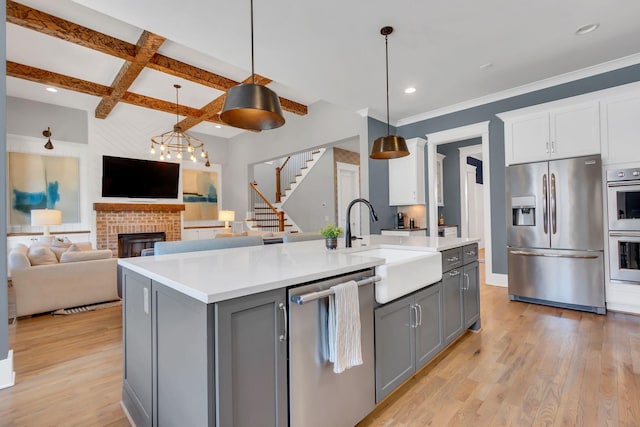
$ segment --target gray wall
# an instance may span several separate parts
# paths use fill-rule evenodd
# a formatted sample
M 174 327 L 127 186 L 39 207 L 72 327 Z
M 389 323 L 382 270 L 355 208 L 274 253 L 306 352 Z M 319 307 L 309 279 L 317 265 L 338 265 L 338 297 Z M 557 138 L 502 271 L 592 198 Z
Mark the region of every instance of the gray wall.
M 282 208 L 287 214 L 300 228 L 304 232 L 317 232 L 326 225 L 327 220 L 334 223 L 336 222 L 335 214 L 334 173 L 333 150 L 328 149 L 310 170 L 294 192 L 283 203 Z
M 436 132 L 484 121 L 490 121 L 489 128 L 490 138 L 489 142 L 491 193 L 492 256 L 494 273 L 503 274 L 507 273 L 506 240 L 505 179 L 504 156 L 504 131 L 503 122 L 494 115 L 498 113 L 517 109 L 570 97 L 633 82 L 640 81 L 640 64 L 628 67 L 521 95 L 403 126 L 398 129 L 399 134 L 405 138 L 422 137 L 429 133 Z M 370 182 L 377 184 L 387 179 L 384 169 L 371 170 Z
M 380 234 L 382 228 L 394 228 L 394 216 L 397 211 L 396 207 L 389 206 L 388 160 L 374 160 L 369 158 L 368 164 L 369 168 L 369 200 L 373 206 L 378 216 L 379 220 L 370 224 L 370 234 Z M 387 124 L 370 117 L 368 119 L 368 133 L 369 137 L 368 152 L 370 152 L 374 141 L 378 137 L 387 135 Z M 395 135 L 396 129 L 391 127 L 390 132 Z
M 7 97 L 6 102 L 7 133 L 17 135 L 29 136 L 43 139 L 43 145 L 46 140 L 41 132 L 50 126 L 52 134 L 51 138 L 54 145 L 56 140 L 88 144 L 88 111 L 81 110 L 19 98 Z
M 454 225 L 458 225 L 458 235 L 460 235 L 461 229 L 460 181 L 459 148 L 467 146 L 482 144 L 482 138 L 474 138 L 474 139 L 439 145 L 437 147 L 437 152 L 446 156 L 443 162 L 443 185 L 444 207 L 438 209 L 444 214 L 445 224 Z
M 8 352 L 8 324 L 7 326 L 8 312 L 7 283 L 7 268 L 5 251 L 2 251 L 4 255 L 0 256 L 0 326 L 0 356 L 0 360 L 6 359 Z M 1 152 L 0 169 L 4 172 L 0 174 L 0 211 L 5 213 L 7 208 L 6 181 L 6 114 L 0 114 L 0 154 Z M 0 63 L 6 64 L 6 8 L 1 8 L 0 17 L 2 23 L 2 27 L 0 31 Z M 0 111 L 6 112 L 6 84 L 0 85 Z M 0 221 L 0 234 L 3 240 L 3 248 L 7 248 L 6 235 L 6 216 L 4 216 L 5 220 Z M 1 81 L 6 82 L 6 67 L 1 67 L 0 74 Z
M 257 182 L 259 191 L 271 202 L 275 202 L 276 197 L 276 184 L 275 177 L 276 163 L 279 164 L 280 160 L 275 160 L 274 164 L 258 163 L 253 165 L 253 179 Z M 286 188 L 282 188 L 283 193 Z

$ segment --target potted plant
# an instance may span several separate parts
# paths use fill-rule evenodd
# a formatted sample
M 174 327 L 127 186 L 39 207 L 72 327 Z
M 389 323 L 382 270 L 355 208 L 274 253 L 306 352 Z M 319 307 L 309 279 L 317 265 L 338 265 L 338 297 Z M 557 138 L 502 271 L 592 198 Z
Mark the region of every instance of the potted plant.
M 325 236 L 325 244 L 328 249 L 337 249 L 337 239 L 339 235 L 343 233 L 343 230 L 339 227 L 330 222 L 327 222 L 326 226 L 319 231 L 321 235 Z

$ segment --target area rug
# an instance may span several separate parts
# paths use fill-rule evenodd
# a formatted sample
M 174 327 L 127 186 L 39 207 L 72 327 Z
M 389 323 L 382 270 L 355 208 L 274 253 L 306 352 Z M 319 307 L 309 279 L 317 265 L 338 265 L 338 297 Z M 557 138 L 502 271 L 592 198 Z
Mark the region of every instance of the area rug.
M 55 316 L 69 315 L 74 314 L 97 310 L 122 305 L 122 301 L 115 301 L 109 302 L 96 304 L 77 307 L 57 310 L 52 313 Z

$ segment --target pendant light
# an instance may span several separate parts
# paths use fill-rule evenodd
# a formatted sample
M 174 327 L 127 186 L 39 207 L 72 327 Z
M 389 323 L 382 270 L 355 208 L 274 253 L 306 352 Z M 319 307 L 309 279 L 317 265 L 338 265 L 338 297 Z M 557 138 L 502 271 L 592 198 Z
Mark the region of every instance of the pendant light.
M 370 155 L 370 159 L 385 160 L 403 157 L 410 154 L 405 141 L 401 136 L 390 134 L 389 115 L 389 82 L 388 49 L 388 35 L 393 32 L 393 28 L 389 26 L 385 26 L 380 31 L 381 34 L 385 36 L 386 66 L 386 100 L 387 122 L 387 136 L 377 138 L 374 142 L 372 148 Z
M 221 120 L 231 126 L 249 130 L 266 130 L 278 128 L 283 125 L 285 121 L 277 94 L 266 86 L 255 84 L 254 57 L 253 12 L 253 0 L 251 0 L 251 71 L 252 83 L 236 85 L 228 90 L 223 108 L 220 114 Z

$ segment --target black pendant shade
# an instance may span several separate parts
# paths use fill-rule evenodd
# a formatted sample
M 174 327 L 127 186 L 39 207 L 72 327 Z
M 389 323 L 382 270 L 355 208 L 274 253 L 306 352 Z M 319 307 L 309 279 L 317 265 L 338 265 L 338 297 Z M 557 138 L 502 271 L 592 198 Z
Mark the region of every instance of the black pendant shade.
M 398 158 L 406 156 L 410 154 L 404 138 L 396 135 L 389 135 L 378 138 L 374 141 L 370 155 L 370 158 L 378 160 L 385 160 Z
M 42 132 L 43 136 L 47 137 L 48 139 L 44 146 L 45 149 L 50 150 L 54 149 L 54 147 L 51 140 L 52 133 L 50 129 L 50 127 L 47 128 L 47 129 Z
M 267 130 L 277 128 L 283 125 L 285 121 L 278 96 L 275 92 L 265 86 L 252 83 L 248 83 L 235 86 L 228 90 L 222 112 L 220 114 L 220 119 L 231 126 L 249 130 Z
M 377 138 L 373 144 L 371 152 L 369 157 L 372 159 L 381 160 L 388 160 L 407 156 L 410 154 L 404 138 L 400 136 L 390 134 L 389 115 L 389 89 L 388 44 L 388 35 L 393 32 L 393 28 L 389 26 L 385 26 L 380 31 L 381 34 L 385 36 L 386 82 L 386 101 L 387 123 L 387 136 Z
M 253 7 L 253 0 L 250 3 L 251 27 L 251 83 L 237 85 L 228 90 L 223 108 L 220 114 L 221 120 L 231 126 L 248 130 L 256 131 L 274 129 L 282 126 L 285 122 L 281 107 L 279 98 L 275 92 L 265 86 L 255 84 L 254 55 Z

